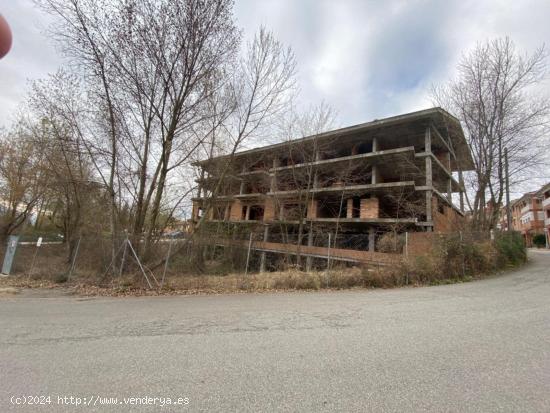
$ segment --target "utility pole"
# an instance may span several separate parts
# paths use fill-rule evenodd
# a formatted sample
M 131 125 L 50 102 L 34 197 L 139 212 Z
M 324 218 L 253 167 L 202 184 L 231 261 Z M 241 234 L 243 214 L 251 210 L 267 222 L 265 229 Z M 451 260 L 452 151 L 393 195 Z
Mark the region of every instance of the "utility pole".
M 508 153 L 506 146 L 504 149 L 505 175 L 506 198 L 506 204 L 507 226 L 507 231 L 511 231 L 512 230 L 511 225 L 512 221 L 510 205 L 509 179 Z

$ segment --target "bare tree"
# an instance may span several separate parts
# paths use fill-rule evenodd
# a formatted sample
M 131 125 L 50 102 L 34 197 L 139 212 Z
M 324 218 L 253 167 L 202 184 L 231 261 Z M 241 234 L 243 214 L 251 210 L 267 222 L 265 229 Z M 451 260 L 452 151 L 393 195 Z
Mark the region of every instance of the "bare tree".
M 65 53 L 73 62 L 75 66 L 82 74 L 87 83 L 92 99 L 98 109 L 96 116 L 98 121 L 97 136 L 98 146 L 102 146 L 102 160 L 108 171 L 104 176 L 105 183 L 110 199 L 110 222 L 112 238 L 112 255 L 114 260 L 116 253 L 117 219 L 117 199 L 116 178 L 119 135 L 119 122 L 117 118 L 117 109 L 114 95 L 115 71 L 113 71 L 113 58 L 105 44 L 105 19 L 112 15 L 115 9 L 114 4 L 108 1 L 72 0 L 65 1 L 57 0 L 40 0 L 36 2 L 45 10 L 59 18 L 52 28 L 52 33 Z
M 108 188 L 108 180 L 105 174 L 104 152 L 102 147 L 93 136 L 95 130 L 94 113 L 88 110 L 89 101 L 77 76 L 62 70 L 46 78 L 33 83 L 27 110 L 26 125 L 33 142 L 42 152 L 44 159 L 44 166 L 47 177 L 46 193 L 43 198 L 40 209 L 41 217 L 48 217 L 47 221 L 62 230 L 68 249 L 68 257 L 72 256 L 73 250 L 78 239 L 82 234 L 85 225 L 91 228 L 90 213 L 94 206 L 95 224 L 100 216 L 106 223 L 104 211 L 110 211 L 111 194 Z M 36 224 L 44 224 L 45 220 L 39 219 Z M 101 233 L 107 229 L 102 226 Z M 106 197 L 110 202 L 104 203 Z
M 320 154 L 329 150 L 332 142 L 324 140 L 322 145 L 316 137 L 320 134 L 334 127 L 335 113 L 333 109 L 324 103 L 318 105 L 309 108 L 301 114 L 295 108 L 287 114 L 280 126 L 282 135 L 286 141 L 285 149 L 282 155 L 285 159 L 286 164 L 289 168 L 283 172 L 275 172 L 278 188 L 294 191 L 291 201 L 294 206 L 293 218 L 298 222 L 297 235 L 297 246 L 296 263 L 299 268 L 301 264 L 301 248 L 304 238 L 307 229 L 310 239 L 313 234 L 313 221 L 309 221 L 309 228 L 306 228 L 307 220 L 308 210 L 313 203 L 315 195 L 312 191 L 315 187 L 327 185 L 318 175 L 316 162 L 320 160 Z M 283 219 L 280 224 L 282 234 L 288 237 L 288 226 Z M 284 207 L 285 199 L 275 196 L 274 199 L 279 209 Z M 303 142 L 299 138 L 314 137 Z
M 0 206 L 0 238 L 2 242 L 10 235 L 20 230 L 31 217 L 41 198 L 45 187 L 42 153 L 29 137 L 22 123 L 18 121 L 10 131 L 0 138 L 0 198 L 3 202 Z
M 432 97 L 435 104 L 446 107 L 461 120 L 474 157 L 475 171 L 469 182 L 470 195 L 465 198 L 474 218 L 474 224 L 479 228 L 494 228 L 498 219 L 498 205 L 502 204 L 505 181 L 503 159 L 504 147 L 508 150 L 511 183 L 518 183 L 528 178 L 543 165 L 545 153 L 542 138 L 548 130 L 550 110 L 549 97 L 538 94 L 536 88 L 547 76 L 547 54 L 543 45 L 530 55 L 521 55 L 508 37 L 480 43 L 471 51 L 463 56 L 458 66 L 458 77 L 443 85 L 432 87 Z M 488 201 L 496 205 L 488 217 L 485 212 Z
M 144 235 L 146 252 L 157 229 L 171 172 L 187 163 L 206 137 L 204 125 L 212 115 L 204 108 L 208 100 L 227 79 L 225 66 L 231 63 L 238 50 L 239 36 L 232 17 L 232 4 L 230 0 L 145 1 L 39 0 L 43 7 L 60 18 L 62 24 L 55 27 L 54 34 L 69 57 L 75 62 L 100 110 L 97 115 L 98 123 L 109 143 L 99 152 L 103 158 L 103 165 L 109 169 L 105 182 L 112 199 L 112 231 L 114 240 L 117 232 L 116 213 L 121 204 L 131 204 L 132 216 L 130 229 L 136 238 Z
M 251 139 L 260 136 L 265 129 L 273 125 L 278 115 L 288 107 L 295 88 L 296 61 L 293 53 L 290 49 L 285 47 L 269 32 L 262 27 L 248 47 L 245 56 L 238 63 L 238 69 L 233 73 L 229 91 L 225 91 L 233 98 L 233 112 L 213 130 L 225 143 L 222 147 L 213 140 L 206 147 L 206 156 L 209 160 L 215 153 L 214 148 L 221 148 L 226 154 L 222 163 L 215 163 L 222 166 L 214 173 L 214 181 L 204 187 L 203 195 L 208 199 L 203 207 L 204 213 L 195 228 L 199 229 L 208 213 L 216 202 L 216 198 L 226 183 L 227 174 L 237 167 L 234 163 L 234 154 L 248 144 Z

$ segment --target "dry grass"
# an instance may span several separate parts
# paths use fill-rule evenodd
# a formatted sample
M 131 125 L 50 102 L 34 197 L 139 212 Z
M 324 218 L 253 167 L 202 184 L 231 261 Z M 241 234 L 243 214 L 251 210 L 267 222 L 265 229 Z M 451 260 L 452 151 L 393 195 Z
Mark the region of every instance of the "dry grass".
M 430 254 L 385 267 L 334 268 L 329 271 L 305 272 L 292 267 L 284 271 L 248 274 L 229 272 L 220 260 L 204 261 L 204 268 L 207 273 L 199 275 L 190 273 L 190 268 L 173 259 L 174 265 L 169 269 L 162 291 L 150 289 L 135 264 L 127 267 L 131 274 L 102 276 L 104 271 L 83 264 L 67 282 L 68 267 L 65 250 L 59 247 L 47 247 L 39 251 L 34 270 L 30 276 L 25 269 L 29 267 L 35 248 L 28 247 L 17 250 L 16 275 L 0 280 L 0 286 L 12 287 L 51 288 L 62 286 L 84 295 L 146 295 L 169 294 L 203 294 L 241 292 L 261 292 L 274 291 L 364 288 L 390 288 L 408 285 L 426 285 L 468 281 L 524 262 L 524 250 L 520 240 L 506 236 L 493 243 L 487 241 L 463 242 L 455 237 L 439 243 Z
M 126 276 L 121 279 L 112 281 L 108 287 L 102 288 L 90 284 L 76 283 L 80 293 L 126 295 L 155 295 L 160 293 L 165 294 L 211 294 L 243 292 L 295 291 L 300 290 L 313 291 L 323 289 L 376 288 L 390 288 L 396 286 L 396 276 L 393 270 L 371 270 L 364 268 L 348 268 L 319 272 L 306 272 L 293 269 L 287 271 L 250 274 L 233 273 L 225 275 L 172 275 L 166 278 L 162 292 L 156 291 L 148 291 L 144 282 L 138 275 L 131 277 Z M 406 283 L 404 276 L 399 285 Z

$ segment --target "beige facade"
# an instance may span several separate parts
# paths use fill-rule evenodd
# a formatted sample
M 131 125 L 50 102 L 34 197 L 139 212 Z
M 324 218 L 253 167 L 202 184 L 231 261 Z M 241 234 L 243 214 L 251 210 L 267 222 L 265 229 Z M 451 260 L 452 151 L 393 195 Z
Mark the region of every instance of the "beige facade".
M 542 213 L 544 220 L 543 225 L 543 229 L 546 241 L 546 248 L 550 249 L 550 183 L 548 183 L 539 190 L 539 194 L 541 199 Z
M 520 232 L 523 236 L 526 247 L 533 247 L 533 237 L 538 234 L 545 234 L 545 223 L 550 224 L 550 212 L 544 210 L 545 206 L 550 209 L 550 200 L 544 203 L 544 194 L 547 193 L 550 199 L 550 188 L 543 187 L 540 191 L 535 191 L 524 194 L 521 198 L 514 200 L 510 203 L 511 212 L 512 230 Z M 502 207 L 500 217 L 500 229 L 507 230 L 507 216 L 506 207 Z M 548 215 L 548 221 L 546 221 L 546 215 Z

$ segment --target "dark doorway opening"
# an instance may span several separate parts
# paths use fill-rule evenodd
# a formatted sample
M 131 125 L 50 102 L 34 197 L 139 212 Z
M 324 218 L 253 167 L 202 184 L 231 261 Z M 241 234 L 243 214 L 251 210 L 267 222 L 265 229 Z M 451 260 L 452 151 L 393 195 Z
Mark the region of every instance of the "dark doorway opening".
M 253 220 L 262 221 L 264 216 L 264 207 L 259 205 L 252 205 L 254 206 L 250 206 L 249 219 L 249 220 Z
M 352 203 L 352 218 L 359 218 L 360 216 L 360 198 L 358 197 L 354 197 Z

